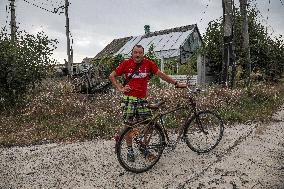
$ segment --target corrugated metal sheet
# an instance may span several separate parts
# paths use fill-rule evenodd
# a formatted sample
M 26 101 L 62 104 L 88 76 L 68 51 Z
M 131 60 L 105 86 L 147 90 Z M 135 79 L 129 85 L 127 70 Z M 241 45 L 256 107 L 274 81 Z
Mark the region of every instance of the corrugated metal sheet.
M 156 51 L 155 53 L 157 57 L 161 59 L 163 58 L 167 58 L 179 56 L 180 52 L 180 50 L 178 49 L 169 49 L 171 50 Z
M 143 46 L 145 51 L 145 53 L 147 53 L 152 43 L 154 46 L 155 54 L 156 54 L 158 58 L 167 58 L 179 56 L 180 51 L 179 50 L 180 47 L 192 32 L 194 30 L 193 29 L 182 32 L 173 32 L 161 35 L 152 36 L 150 37 L 146 37 L 142 38 L 142 36 L 138 36 L 134 37 L 123 46 L 116 54 L 122 54 L 126 56 L 126 57 L 130 57 L 131 55 L 131 51 L 134 45 L 138 44 Z
M 141 40 L 142 36 L 142 35 L 140 36 L 136 36 L 134 37 L 130 40 L 116 53 L 114 54 L 119 54 L 126 55 L 130 54 L 132 49 L 135 44 L 136 44 Z

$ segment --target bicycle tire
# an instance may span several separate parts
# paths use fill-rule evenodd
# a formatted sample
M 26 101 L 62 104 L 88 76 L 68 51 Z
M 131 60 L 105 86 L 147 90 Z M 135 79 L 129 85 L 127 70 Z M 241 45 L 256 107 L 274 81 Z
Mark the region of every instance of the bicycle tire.
M 153 127 L 151 126 L 152 130 L 151 132 L 152 134 L 150 142 L 146 147 L 148 148 L 149 152 L 155 155 L 155 159 L 152 161 L 148 161 L 139 150 L 139 144 L 133 140 L 136 136 L 132 138 L 132 147 L 134 151 L 135 162 L 129 162 L 127 159 L 127 146 L 125 138 L 127 134 L 128 134 L 135 129 L 131 127 L 129 127 L 125 128 L 119 138 L 116 144 L 115 148 L 118 160 L 121 166 L 126 170 L 135 173 L 141 173 L 147 171 L 153 167 L 159 160 L 162 154 L 165 147 L 165 138 L 161 128 L 157 125 Z M 139 138 L 143 138 L 143 134 L 139 134 Z M 156 144 L 154 140 L 158 140 L 156 142 Z M 143 131 L 139 132 L 142 133 Z
M 218 145 L 221 140 L 223 136 L 224 130 L 224 126 L 223 121 L 220 116 L 213 112 L 209 111 L 203 111 L 199 112 L 188 121 L 184 129 L 184 138 L 186 143 L 189 148 L 195 152 L 200 153 L 206 153 L 212 150 Z M 202 130 L 203 127 L 204 133 Z M 206 146 L 201 146 L 204 145 Z

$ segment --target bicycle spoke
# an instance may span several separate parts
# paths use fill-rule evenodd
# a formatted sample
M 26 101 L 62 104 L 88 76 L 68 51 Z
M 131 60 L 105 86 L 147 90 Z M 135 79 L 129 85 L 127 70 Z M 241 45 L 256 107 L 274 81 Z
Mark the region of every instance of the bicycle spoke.
M 118 145 L 116 146 L 117 150 L 117 156 L 120 163 L 126 170 L 138 173 L 146 171 L 151 168 L 155 164 L 156 164 L 162 154 L 164 137 L 161 131 L 157 129 L 153 129 L 151 133 L 146 133 L 146 137 L 143 133 L 142 135 L 143 131 L 139 131 L 131 128 L 132 129 L 128 129 L 120 138 Z M 130 144 L 133 150 L 133 159 L 128 159 L 129 148 Z M 148 140 L 151 135 L 148 146 L 144 144 L 144 136 Z
M 223 133 L 223 129 L 224 129 L 222 120 L 215 114 L 209 111 L 204 111 L 206 112 L 200 112 L 197 117 L 196 117 L 189 123 L 184 132 L 185 137 L 187 145 L 194 151 L 201 153 L 203 153 L 208 152 L 216 147 L 220 141 L 222 137 Z

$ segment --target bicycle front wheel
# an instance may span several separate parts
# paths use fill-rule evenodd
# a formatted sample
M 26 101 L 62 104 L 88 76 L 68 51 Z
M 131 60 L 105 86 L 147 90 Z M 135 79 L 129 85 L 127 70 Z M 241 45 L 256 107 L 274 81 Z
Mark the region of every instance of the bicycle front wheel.
M 197 113 L 197 115 L 192 117 L 193 118 L 188 121 L 184 130 L 184 135 L 185 141 L 188 147 L 192 150 L 198 153 L 204 153 L 208 152 L 216 147 L 219 143 L 222 138 L 224 130 L 224 125 L 222 120 L 220 116 L 210 111 L 204 111 Z
M 164 149 L 164 144 L 165 138 L 163 132 L 159 126 L 149 126 L 143 129 L 129 127 L 124 130 L 118 140 L 116 144 L 116 152 L 118 160 L 122 167 L 128 171 L 138 173 L 144 172 L 152 168 L 159 160 L 161 156 Z M 132 148 L 132 153 L 130 153 L 130 148 Z

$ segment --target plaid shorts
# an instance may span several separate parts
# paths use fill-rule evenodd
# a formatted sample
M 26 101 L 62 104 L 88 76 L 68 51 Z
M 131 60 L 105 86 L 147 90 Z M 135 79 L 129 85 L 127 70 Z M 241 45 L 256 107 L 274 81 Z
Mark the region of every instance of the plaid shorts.
M 135 123 L 135 122 L 143 120 L 153 115 L 150 109 L 146 107 L 148 102 L 144 99 L 139 98 L 130 96 L 124 96 L 121 103 L 121 107 L 123 112 L 123 118 L 125 123 Z

